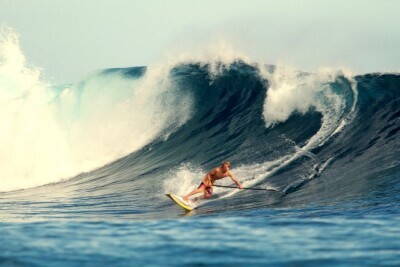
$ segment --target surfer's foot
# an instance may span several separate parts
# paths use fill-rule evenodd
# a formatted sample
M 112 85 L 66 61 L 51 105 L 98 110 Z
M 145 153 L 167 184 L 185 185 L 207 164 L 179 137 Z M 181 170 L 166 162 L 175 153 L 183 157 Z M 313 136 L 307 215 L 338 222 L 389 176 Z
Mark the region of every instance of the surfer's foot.
M 183 197 L 184 202 L 185 201 L 189 201 L 189 198 L 185 196 L 186 197 Z

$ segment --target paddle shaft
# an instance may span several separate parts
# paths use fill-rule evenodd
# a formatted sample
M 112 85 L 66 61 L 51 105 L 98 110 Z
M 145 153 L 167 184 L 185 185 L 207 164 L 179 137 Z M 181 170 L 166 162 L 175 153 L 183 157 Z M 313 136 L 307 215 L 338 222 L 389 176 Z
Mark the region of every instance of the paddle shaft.
M 244 188 L 246 187 L 242 188 L 240 189 L 247 190 L 255 190 L 270 191 L 277 191 L 272 189 L 256 188 Z M 218 185 L 213 185 L 213 186 L 217 187 L 230 188 L 234 188 L 239 189 L 241 188 L 239 188 L 236 186 L 230 186 Z

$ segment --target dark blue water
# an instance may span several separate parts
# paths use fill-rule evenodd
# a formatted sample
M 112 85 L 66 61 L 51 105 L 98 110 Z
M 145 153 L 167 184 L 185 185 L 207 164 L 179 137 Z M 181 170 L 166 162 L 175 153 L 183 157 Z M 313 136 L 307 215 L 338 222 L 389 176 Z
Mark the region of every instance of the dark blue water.
M 400 265 L 399 195 L 400 189 L 400 74 L 370 74 L 354 76 L 338 73 L 328 75 L 297 72 L 280 73 L 276 67 L 253 65 L 238 61 L 227 65 L 219 63 L 219 72 L 212 71 L 211 65 L 203 63 L 178 64 L 168 69 L 168 86 L 161 82 L 155 85 L 168 88 L 156 95 L 151 105 L 164 107 L 165 112 L 173 110 L 158 132 L 131 153 L 73 177 L 33 187 L 0 192 L 0 264 L 14 266 L 60 266 L 204 265 L 220 264 L 231 265 L 251 264 L 268 265 L 312 266 L 331 265 L 337 266 Z M 273 188 L 277 191 L 257 191 L 216 188 L 212 200 L 198 201 L 198 208 L 187 214 L 163 195 L 169 192 L 183 194 L 194 188 L 200 181 L 204 172 L 226 160 L 231 160 L 236 177 L 247 187 Z M 74 101 L 66 120 L 65 109 L 60 109 L 57 114 L 71 125 L 82 117 L 89 118 L 84 95 L 91 81 L 87 80 L 73 88 L 79 101 Z M 144 67 L 112 69 L 96 74 L 95 79 L 121 79 L 128 84 L 143 81 L 150 70 Z M 107 102 L 107 113 L 114 113 L 127 98 L 141 97 L 154 87 L 148 87 L 140 94 L 131 95 L 108 84 L 101 93 L 112 91 L 113 103 Z M 65 87 L 58 87 L 52 103 L 60 104 Z M 100 110 L 104 109 L 96 94 L 91 94 L 90 102 Z M 155 124 L 164 117 L 157 109 L 148 120 Z M 185 120 L 175 121 L 173 114 L 188 114 Z M 97 132 L 100 137 L 103 132 L 113 135 L 112 126 Z M 134 102 L 137 109 L 124 111 L 137 113 L 150 105 L 137 108 L 139 102 Z M 54 156 L 64 160 L 56 150 Z M 230 181 L 221 181 L 226 186 Z

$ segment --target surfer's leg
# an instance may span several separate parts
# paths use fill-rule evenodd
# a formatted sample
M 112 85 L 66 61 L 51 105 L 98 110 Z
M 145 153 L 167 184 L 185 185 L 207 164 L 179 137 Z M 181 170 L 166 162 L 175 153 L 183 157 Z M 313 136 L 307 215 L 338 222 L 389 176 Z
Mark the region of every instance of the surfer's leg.
M 203 192 L 205 189 L 205 185 L 203 184 L 201 184 L 198 188 L 194 190 L 182 198 L 186 201 L 188 201 L 190 196 Z
M 213 192 L 213 191 L 212 187 L 206 187 L 204 190 L 204 199 L 207 199 L 211 197 Z

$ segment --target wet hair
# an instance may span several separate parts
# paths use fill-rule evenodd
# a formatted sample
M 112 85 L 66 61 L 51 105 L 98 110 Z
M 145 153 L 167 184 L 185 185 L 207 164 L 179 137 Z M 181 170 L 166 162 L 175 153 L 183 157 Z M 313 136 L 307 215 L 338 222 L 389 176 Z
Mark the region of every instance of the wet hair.
M 230 168 L 231 167 L 231 163 L 228 161 L 223 162 L 221 165 L 226 165 Z

